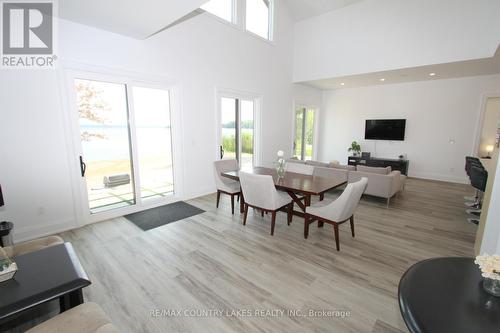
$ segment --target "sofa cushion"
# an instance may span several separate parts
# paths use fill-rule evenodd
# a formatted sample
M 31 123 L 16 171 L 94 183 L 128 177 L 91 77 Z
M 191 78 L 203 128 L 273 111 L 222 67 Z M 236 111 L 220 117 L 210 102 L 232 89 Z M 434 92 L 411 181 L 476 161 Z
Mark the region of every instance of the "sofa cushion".
M 385 175 L 387 175 L 391 173 L 392 169 L 390 166 L 386 167 L 370 167 L 361 165 L 357 165 L 356 169 L 357 171 L 373 173 Z
M 343 165 L 336 163 L 329 163 L 328 167 L 337 169 L 341 169 L 350 171 L 354 171 L 356 170 L 355 166 L 349 165 Z
M 27 333 L 49 333 L 60 332 L 85 333 L 118 333 L 117 329 L 112 325 L 110 320 L 100 307 L 96 303 L 87 302 L 62 313 L 28 330 Z
M 64 243 L 64 241 L 61 237 L 57 236 L 48 236 L 46 237 L 40 238 L 20 243 L 16 244 L 12 247 L 10 247 L 7 251 L 11 253 L 10 256 L 17 256 L 28 253 L 40 250 L 45 248 Z
M 294 157 L 294 158 L 287 159 L 286 162 L 297 163 L 304 164 L 307 162 L 298 159 Z
M 307 163 L 306 164 L 314 166 L 323 167 L 328 167 L 329 165 L 329 163 L 322 162 L 309 160 L 305 162 Z

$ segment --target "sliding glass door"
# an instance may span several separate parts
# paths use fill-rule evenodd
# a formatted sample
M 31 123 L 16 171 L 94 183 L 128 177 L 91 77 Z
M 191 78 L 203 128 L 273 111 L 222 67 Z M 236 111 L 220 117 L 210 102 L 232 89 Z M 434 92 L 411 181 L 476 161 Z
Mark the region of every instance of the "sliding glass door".
M 174 192 L 171 124 L 170 107 L 170 99 L 168 90 L 156 89 L 141 87 L 132 87 L 132 91 L 134 104 L 134 108 L 137 150 L 137 161 L 139 172 L 141 199 L 150 199 L 164 197 Z
M 85 177 L 89 209 L 93 213 L 135 204 L 135 191 L 133 179 L 133 168 L 132 164 L 129 122 L 129 112 L 127 102 L 126 86 L 123 84 L 77 79 L 75 85 L 79 115 L 80 135 L 82 154 L 80 158 L 81 176 Z
M 220 102 L 221 140 L 220 138 L 220 159 L 237 159 L 241 167 L 252 167 L 254 164 L 254 124 L 255 104 L 254 100 L 229 97 L 221 97 Z
M 301 160 L 312 160 L 313 158 L 314 133 L 315 119 L 315 112 L 314 108 L 299 107 L 295 109 L 294 120 L 294 128 L 293 151 L 293 156 Z
M 128 84 L 78 78 L 74 80 L 79 127 L 79 139 L 81 146 L 79 159 L 80 167 L 79 172 L 85 183 L 84 189 L 90 214 L 94 214 L 140 204 L 145 201 L 162 198 L 173 194 L 174 189 L 170 103 L 170 90 L 145 87 Z

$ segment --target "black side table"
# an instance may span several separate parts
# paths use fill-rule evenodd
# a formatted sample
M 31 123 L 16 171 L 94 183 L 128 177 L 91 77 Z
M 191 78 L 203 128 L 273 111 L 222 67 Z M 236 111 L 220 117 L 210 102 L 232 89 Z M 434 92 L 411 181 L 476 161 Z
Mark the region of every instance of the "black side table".
M 410 267 L 400 280 L 399 287 L 399 302 L 401 313 L 408 328 L 411 333 L 500 333 L 500 298 L 491 295 L 483 290 L 481 273 L 473 258 L 458 258 L 437 258 L 422 261 Z
M 9 235 L 12 230 L 14 225 L 12 222 L 8 222 L 4 221 L 5 222 L 0 222 L 0 246 L 4 246 L 3 240 L 2 238 Z

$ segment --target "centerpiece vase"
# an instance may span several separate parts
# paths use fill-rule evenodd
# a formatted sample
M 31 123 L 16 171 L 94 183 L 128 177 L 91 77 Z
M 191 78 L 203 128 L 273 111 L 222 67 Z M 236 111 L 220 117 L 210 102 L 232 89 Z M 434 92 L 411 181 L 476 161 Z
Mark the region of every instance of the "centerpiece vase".
M 484 278 L 483 283 L 483 289 L 488 293 L 494 296 L 499 297 L 500 297 L 500 280 L 493 279 L 489 278 Z
M 283 158 L 279 158 L 277 164 L 278 162 L 277 171 L 278 178 L 283 178 L 285 174 L 285 160 Z

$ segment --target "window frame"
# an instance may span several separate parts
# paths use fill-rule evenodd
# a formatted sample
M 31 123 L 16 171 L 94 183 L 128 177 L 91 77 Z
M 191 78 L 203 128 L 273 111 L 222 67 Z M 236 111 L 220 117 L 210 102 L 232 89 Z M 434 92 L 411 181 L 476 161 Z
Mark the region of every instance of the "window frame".
M 244 18 L 244 23 L 243 21 L 242 29 L 251 35 L 255 37 L 257 37 L 265 41 L 270 42 L 274 42 L 274 15 L 275 1 L 273 0 L 261 0 L 263 1 L 267 1 L 269 2 L 268 11 L 268 37 L 266 38 L 258 34 L 247 29 L 246 25 L 247 19 L 246 4 L 247 0 L 241 0 L 244 4 L 243 14 Z
M 246 0 L 232 0 L 232 5 L 233 9 L 232 14 L 232 21 L 230 22 L 210 12 L 205 10 L 200 7 L 198 10 L 200 13 L 205 14 L 209 17 L 213 18 L 219 22 L 227 25 L 243 32 L 248 33 L 248 35 L 275 46 L 274 38 L 275 16 L 275 0 L 269 0 L 270 6 L 269 6 L 268 29 L 268 38 L 265 38 L 251 31 L 246 29 Z
M 239 23 L 238 16 L 238 0 L 231 0 L 231 21 L 226 20 L 226 19 L 215 14 L 200 7 L 199 10 L 203 13 L 207 14 L 223 23 L 228 24 L 235 26 L 238 26 L 238 21 Z

